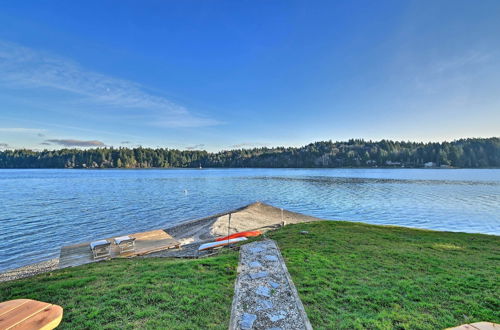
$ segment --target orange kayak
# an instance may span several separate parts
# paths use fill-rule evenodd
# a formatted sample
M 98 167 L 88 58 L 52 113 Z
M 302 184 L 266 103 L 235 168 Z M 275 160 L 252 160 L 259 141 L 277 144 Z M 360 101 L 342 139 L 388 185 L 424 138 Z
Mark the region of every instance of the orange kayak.
M 237 233 L 224 237 L 220 238 L 216 238 L 216 241 L 222 241 L 226 240 L 231 239 L 242 237 L 252 237 L 259 236 L 263 233 L 260 231 L 244 231 L 246 232 L 241 232 Z

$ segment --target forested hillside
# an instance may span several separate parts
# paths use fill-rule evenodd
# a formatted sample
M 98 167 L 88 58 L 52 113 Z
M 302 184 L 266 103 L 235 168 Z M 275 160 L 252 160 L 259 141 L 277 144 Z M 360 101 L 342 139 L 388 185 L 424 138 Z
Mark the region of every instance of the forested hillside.
M 312 143 L 302 147 L 286 147 L 241 149 L 211 153 L 204 151 L 182 151 L 174 149 L 127 148 L 66 149 L 41 151 L 21 150 L 7 150 L 0 153 L 0 168 L 150 168 L 189 167 L 283 167 L 324 167 L 328 168 L 345 167 L 403 167 L 446 166 L 470 168 L 500 167 L 500 138 L 489 138 L 487 139 L 462 139 L 451 142 L 433 143 L 400 142 L 384 140 L 376 142 L 360 140 L 350 140 L 346 142 L 325 141 Z

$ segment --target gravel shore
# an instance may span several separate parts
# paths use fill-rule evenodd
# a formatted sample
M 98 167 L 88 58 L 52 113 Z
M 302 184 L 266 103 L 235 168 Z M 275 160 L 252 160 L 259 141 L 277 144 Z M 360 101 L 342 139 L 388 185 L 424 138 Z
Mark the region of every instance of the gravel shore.
M 55 258 L 50 260 L 37 263 L 10 270 L 0 274 L 0 282 L 8 281 L 28 277 L 58 269 L 59 259 Z

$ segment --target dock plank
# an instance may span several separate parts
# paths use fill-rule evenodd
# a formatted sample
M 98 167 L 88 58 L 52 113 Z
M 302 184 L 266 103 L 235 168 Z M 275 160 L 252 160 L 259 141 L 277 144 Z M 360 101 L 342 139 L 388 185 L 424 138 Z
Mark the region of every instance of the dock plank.
M 135 238 L 135 251 L 126 252 L 121 254 L 118 246 L 113 241 L 114 237 L 108 238 L 106 240 L 112 243 L 109 258 L 94 259 L 90 247 L 90 242 L 82 243 L 69 246 L 65 246 L 61 248 L 59 263 L 59 268 L 71 267 L 113 258 L 128 258 L 147 254 L 173 248 L 178 248 L 181 244 L 164 230 L 154 230 L 152 231 L 131 234 L 127 235 Z

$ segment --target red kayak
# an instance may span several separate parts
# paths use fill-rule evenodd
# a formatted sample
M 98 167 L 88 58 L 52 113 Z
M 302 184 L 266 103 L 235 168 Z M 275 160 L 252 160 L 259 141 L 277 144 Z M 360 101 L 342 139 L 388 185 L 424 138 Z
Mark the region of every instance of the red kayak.
M 263 233 L 260 231 L 244 231 L 246 232 L 241 232 L 237 233 L 224 237 L 220 238 L 216 238 L 216 241 L 222 241 L 226 240 L 231 239 L 242 237 L 252 237 L 259 236 Z

